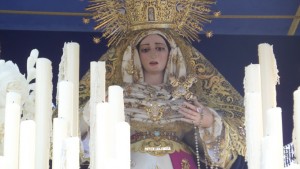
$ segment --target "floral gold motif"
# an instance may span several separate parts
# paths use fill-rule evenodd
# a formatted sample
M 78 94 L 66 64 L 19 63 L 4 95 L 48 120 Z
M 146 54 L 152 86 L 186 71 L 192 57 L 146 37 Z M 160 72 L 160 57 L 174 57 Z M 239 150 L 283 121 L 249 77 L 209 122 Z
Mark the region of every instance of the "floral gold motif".
M 153 103 L 152 103 L 150 107 L 146 107 L 145 109 L 147 113 L 149 118 L 154 122 L 159 121 L 162 117 L 164 113 L 164 109 L 165 111 L 164 107 L 163 107 L 159 105 L 157 105 L 159 104 L 155 102 Z

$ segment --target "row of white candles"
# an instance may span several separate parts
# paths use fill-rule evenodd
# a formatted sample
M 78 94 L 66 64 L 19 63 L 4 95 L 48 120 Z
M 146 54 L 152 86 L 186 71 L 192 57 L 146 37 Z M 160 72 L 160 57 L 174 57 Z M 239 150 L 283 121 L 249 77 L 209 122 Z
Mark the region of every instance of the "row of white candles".
M 130 169 L 130 129 L 129 125 L 125 120 L 124 108 L 123 93 L 123 89 L 119 86 L 108 86 L 108 101 L 106 100 L 105 87 L 105 62 L 98 61 L 100 62 L 91 62 L 91 87 L 90 104 L 91 108 L 90 115 L 90 147 L 96 147 L 94 148 L 90 148 L 90 169 L 118 169 L 120 168 L 125 169 Z
M 7 93 L 6 99 L 5 116 L 4 145 L 4 151 L 1 163 L 0 166 L 4 166 L 4 168 L 17 169 L 42 168 L 49 168 L 50 144 L 50 133 L 52 109 L 52 70 L 51 63 L 48 59 L 42 58 L 37 60 L 36 67 L 36 74 L 35 113 L 35 120 L 26 120 L 21 122 L 21 108 L 20 101 L 21 97 L 19 93 L 11 92 Z M 35 50 L 30 54 L 37 55 L 37 50 Z
M 48 169 L 50 156 L 50 143 L 52 122 L 52 69 L 50 60 L 43 58 L 38 58 L 36 65 L 36 98 L 35 119 L 22 121 L 20 119 L 21 112 L 20 97 L 19 93 L 9 92 L 6 98 L 5 126 L 4 143 L 4 155 L 0 157 L 0 168 L 21 169 Z M 96 63 L 97 73 L 91 75 L 91 89 L 95 86 L 100 87 L 93 103 L 91 103 L 91 120 L 95 119 L 91 125 L 91 139 L 90 150 L 95 150 L 91 155 L 91 169 L 105 168 L 130 168 L 130 129 L 129 124 L 125 122 L 123 98 L 123 91 L 121 87 L 117 86 L 109 86 L 109 102 L 105 101 L 105 62 L 91 62 L 91 70 L 95 69 L 92 63 Z M 58 83 L 59 99 L 58 110 L 58 117 L 53 119 L 53 146 L 52 169 L 75 169 L 79 167 L 80 140 L 78 136 L 79 122 L 78 103 L 79 90 L 79 45 L 76 43 L 67 43 L 64 49 L 64 53 L 67 53 L 67 58 L 61 58 L 66 60 L 66 67 L 63 80 Z M 32 54 L 38 54 L 37 50 L 33 50 Z
M 276 67 L 275 58 L 271 46 L 267 44 L 261 44 L 259 47 L 259 60 L 260 64 L 252 64 L 245 68 L 245 106 L 247 141 L 247 153 L 248 167 L 253 169 L 260 168 L 283 168 L 283 148 L 281 109 L 276 106 Z M 46 59 L 42 58 L 37 60 L 36 93 L 36 107 L 35 120 L 27 120 L 20 123 L 20 116 L 21 112 L 20 103 L 20 96 L 16 93 L 7 93 L 4 147 L 4 156 L 0 156 L 0 166 L 7 168 L 16 169 L 49 168 L 50 140 L 50 135 L 52 108 L 52 83 L 51 62 Z M 91 143 L 91 168 L 112 168 L 111 164 L 120 164 L 129 168 L 130 154 L 129 125 L 125 122 L 124 113 L 124 106 L 121 99 L 123 91 L 119 86 L 109 86 L 109 98 L 107 103 L 105 100 L 105 62 L 91 62 Z M 70 57 L 68 62 L 76 66 L 68 66 L 70 70 L 66 72 L 76 72 L 67 77 L 77 76 L 60 82 L 58 86 L 59 93 L 58 118 L 53 119 L 53 169 L 59 169 L 63 166 L 71 168 L 79 168 L 79 149 L 78 126 L 78 74 L 76 74 L 79 68 L 79 57 Z M 294 94 L 295 105 L 294 106 L 294 124 L 296 157 L 300 157 L 300 138 L 300 129 L 298 123 L 300 120 L 300 107 L 297 103 L 300 99 L 300 88 Z M 79 50 L 68 49 L 72 56 L 77 55 L 72 52 Z M 78 44 L 70 43 L 74 48 L 79 48 Z M 65 159 L 61 154 L 65 152 Z M 120 139 L 122 142 L 115 142 Z
M 267 169 L 271 168 L 278 169 L 283 169 L 284 167 L 283 145 L 282 124 L 282 109 L 276 106 L 276 85 L 278 78 L 278 72 L 275 57 L 273 51 L 273 47 L 270 45 L 265 43 L 258 46 L 259 64 L 251 64 L 245 68 L 244 90 L 245 94 L 245 115 L 246 137 L 247 150 L 246 157 L 249 169 Z M 300 130 L 299 126 L 300 118 L 300 110 L 299 106 L 300 92 L 300 88 L 294 92 L 294 130 L 296 138 L 300 138 Z M 300 141 L 296 139 L 295 145 L 296 157 L 300 157 Z M 296 168 L 300 169 L 300 163 L 298 164 L 294 164 L 289 168 Z

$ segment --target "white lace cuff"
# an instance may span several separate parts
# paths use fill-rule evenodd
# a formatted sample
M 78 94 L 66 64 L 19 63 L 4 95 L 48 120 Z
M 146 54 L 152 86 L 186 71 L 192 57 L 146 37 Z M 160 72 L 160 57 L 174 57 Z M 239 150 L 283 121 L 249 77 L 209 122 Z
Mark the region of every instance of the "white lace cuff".
M 216 140 L 217 137 L 221 135 L 223 127 L 222 119 L 220 115 L 213 109 L 211 108 L 208 109 L 213 113 L 214 121 L 213 125 L 211 127 L 207 128 L 199 128 L 199 131 L 201 139 L 206 143 L 210 143 Z

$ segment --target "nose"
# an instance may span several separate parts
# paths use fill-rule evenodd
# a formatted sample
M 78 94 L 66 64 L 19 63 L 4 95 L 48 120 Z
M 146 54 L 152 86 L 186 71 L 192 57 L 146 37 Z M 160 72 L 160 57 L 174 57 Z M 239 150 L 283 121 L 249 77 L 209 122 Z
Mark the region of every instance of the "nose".
M 151 51 L 150 54 L 150 58 L 154 59 L 154 57 L 155 59 L 158 55 L 156 51 Z

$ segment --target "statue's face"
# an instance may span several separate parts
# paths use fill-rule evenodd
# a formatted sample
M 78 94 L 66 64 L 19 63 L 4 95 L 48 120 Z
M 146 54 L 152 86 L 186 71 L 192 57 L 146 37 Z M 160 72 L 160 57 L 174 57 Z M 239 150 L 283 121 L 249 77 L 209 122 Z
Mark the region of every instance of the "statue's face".
M 169 51 L 167 45 L 165 41 L 161 36 L 156 34 L 151 34 L 153 35 L 149 35 L 146 37 L 141 41 L 139 50 L 140 58 L 143 69 L 146 73 L 156 74 L 157 73 L 164 73 L 165 68 L 167 64 L 169 53 Z

